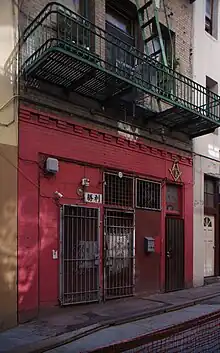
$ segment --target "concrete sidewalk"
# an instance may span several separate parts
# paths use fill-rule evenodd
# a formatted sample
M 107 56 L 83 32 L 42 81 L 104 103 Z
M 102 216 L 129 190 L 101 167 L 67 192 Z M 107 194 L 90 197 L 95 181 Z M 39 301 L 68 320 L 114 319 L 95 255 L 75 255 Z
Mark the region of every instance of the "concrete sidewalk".
M 220 283 L 216 283 L 204 287 L 188 289 L 176 292 L 146 296 L 142 295 L 129 298 L 111 301 L 101 304 L 92 304 L 88 305 L 67 307 L 59 310 L 55 313 L 32 322 L 24 324 L 0 334 L 0 352 L 20 352 L 24 353 L 37 352 L 43 352 L 56 347 L 64 343 L 67 343 L 101 329 L 134 321 L 191 306 L 220 295 Z
M 48 351 L 48 353 L 81 353 L 85 352 L 88 353 L 94 350 L 103 351 L 103 347 L 107 347 L 113 344 L 116 344 L 123 341 L 127 341 L 143 335 L 148 334 L 169 328 L 170 327 L 183 323 L 190 320 L 197 319 L 205 315 L 214 313 L 220 310 L 220 300 L 218 305 L 206 304 L 200 304 L 196 305 L 176 311 L 159 315 L 129 323 L 125 323 L 121 325 L 105 328 L 99 331 L 86 336 L 65 345 L 60 346 Z M 205 347 L 204 352 L 210 351 L 210 350 L 205 341 L 206 337 L 204 337 L 204 341 L 203 343 Z M 184 343 L 184 351 L 190 352 L 189 347 L 187 347 L 187 339 Z M 199 349 L 192 352 L 198 351 L 196 352 L 203 353 L 202 348 Z M 220 352 L 218 350 L 214 352 Z M 212 337 L 213 341 L 214 337 Z

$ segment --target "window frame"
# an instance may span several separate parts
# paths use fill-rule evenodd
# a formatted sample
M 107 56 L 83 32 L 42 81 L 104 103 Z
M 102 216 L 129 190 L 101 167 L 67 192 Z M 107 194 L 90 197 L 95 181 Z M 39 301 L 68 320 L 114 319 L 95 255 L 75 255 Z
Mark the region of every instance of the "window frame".
M 174 31 L 167 29 L 169 28 L 162 23 L 160 23 L 162 38 L 164 45 L 166 56 L 169 62 L 170 61 L 175 61 L 176 55 L 176 34 Z M 153 29 L 153 33 L 157 33 L 156 25 L 154 22 L 153 26 L 152 31 Z M 162 62 L 162 57 L 160 56 L 158 61 L 161 62 Z M 159 36 L 158 36 L 154 38 L 159 41 Z M 173 51 L 173 59 L 172 56 L 172 49 Z M 170 36 L 169 34 L 170 31 Z
M 207 0 L 211 2 L 210 3 L 210 17 L 207 13 L 206 7 L 205 10 L 205 31 L 211 35 L 212 37 L 213 35 L 213 25 L 214 17 L 213 19 L 214 15 L 214 0 L 209 0 Z M 207 1 L 206 1 L 205 5 L 207 8 Z
M 180 216 L 182 213 L 183 207 L 182 203 L 183 197 L 182 185 L 170 182 L 166 184 L 166 188 L 165 203 L 166 214 Z M 177 189 L 177 193 L 178 201 L 177 199 L 178 205 L 178 210 L 171 210 L 167 209 L 167 191 L 168 187 L 173 187 Z
M 111 6 L 107 5 L 106 7 L 105 18 L 105 22 L 106 22 L 112 26 L 117 30 L 125 35 L 126 35 L 129 37 L 134 37 L 134 25 L 133 20 L 129 18 L 129 17 L 113 8 Z M 125 31 L 117 26 L 113 23 L 109 21 L 108 22 L 107 15 L 108 15 L 112 16 L 112 18 L 114 18 L 114 14 L 117 22 L 119 22 L 121 21 L 117 21 L 117 17 L 124 19 L 125 19 L 125 22 L 121 22 L 122 23 L 128 22 L 130 27 L 128 31 Z
M 126 174 L 122 173 L 122 176 L 118 176 L 120 172 L 104 171 L 103 176 L 103 204 L 105 207 L 119 209 L 134 209 L 135 201 L 135 181 L 134 177 L 128 174 Z M 121 191 L 120 186 L 122 179 L 127 180 L 128 184 L 124 185 L 124 189 L 125 190 Z M 108 178 L 113 180 L 109 180 L 109 182 L 113 182 L 112 183 L 108 188 Z M 115 182 L 114 192 L 112 192 L 112 188 L 111 187 L 114 183 Z M 127 196 L 127 199 L 125 198 L 122 197 Z M 117 178 L 118 180 L 118 184 L 116 184 L 117 182 Z M 131 189 L 129 189 L 129 186 L 131 186 Z M 115 194 L 118 192 L 118 195 Z M 127 195 L 124 194 L 127 192 Z
M 146 210 L 150 211 L 161 212 L 162 208 L 162 185 L 160 181 L 151 180 L 151 179 L 140 178 L 136 178 L 135 183 L 136 183 L 135 188 L 135 205 L 136 209 Z M 158 208 L 152 207 L 147 207 L 139 206 L 138 203 L 138 182 L 144 182 L 148 183 L 148 185 L 152 184 L 156 185 L 155 184 L 159 186 L 159 206 Z
M 217 181 L 213 178 L 207 175 L 205 175 L 204 178 L 204 208 L 209 209 L 215 209 L 217 204 Z M 207 184 L 211 182 L 212 183 L 213 189 L 213 193 L 207 191 Z M 209 202 L 205 201 L 207 200 L 207 196 L 212 196 L 212 203 L 210 206 Z

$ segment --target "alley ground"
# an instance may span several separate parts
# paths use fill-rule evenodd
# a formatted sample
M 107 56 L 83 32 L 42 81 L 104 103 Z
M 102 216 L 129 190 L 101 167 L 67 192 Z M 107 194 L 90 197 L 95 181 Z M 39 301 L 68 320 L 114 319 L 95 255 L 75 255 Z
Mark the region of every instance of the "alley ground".
M 42 317 L 37 320 L 7 331 L 0 334 L 0 352 L 20 352 L 24 353 L 31 352 L 42 352 L 51 350 L 51 352 L 80 352 L 87 351 L 94 348 L 98 345 L 104 345 L 119 339 L 128 339 L 136 335 L 156 330 L 200 316 L 220 309 L 220 282 L 199 288 L 195 288 L 169 293 L 135 297 L 111 301 L 103 304 L 93 304 L 84 306 L 68 307 L 61 309 Z M 59 348 L 62 344 L 67 344 Z

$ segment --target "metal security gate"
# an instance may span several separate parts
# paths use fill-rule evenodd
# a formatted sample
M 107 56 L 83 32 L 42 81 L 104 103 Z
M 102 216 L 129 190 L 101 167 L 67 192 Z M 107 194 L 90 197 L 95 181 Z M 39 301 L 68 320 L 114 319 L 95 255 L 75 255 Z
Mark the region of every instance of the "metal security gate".
M 165 249 L 166 253 L 165 270 L 165 281 L 166 291 L 180 290 L 184 288 L 184 220 L 179 218 L 166 217 L 166 228 Z
M 105 212 L 104 235 L 104 288 L 105 298 L 107 299 L 132 295 L 134 286 L 134 213 L 132 212 L 120 210 L 114 210 L 106 209 Z
M 99 223 L 100 225 L 99 209 L 68 205 L 64 205 L 61 209 L 60 254 L 60 299 L 61 305 L 64 305 L 80 303 L 85 303 L 99 300 Z

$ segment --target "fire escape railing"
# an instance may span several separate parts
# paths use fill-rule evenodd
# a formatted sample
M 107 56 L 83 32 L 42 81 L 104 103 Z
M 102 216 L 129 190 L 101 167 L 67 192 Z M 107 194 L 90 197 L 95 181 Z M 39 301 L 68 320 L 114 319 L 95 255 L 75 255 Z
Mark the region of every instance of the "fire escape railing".
M 183 75 L 169 68 L 141 52 L 136 48 L 129 45 L 120 38 L 115 37 L 64 6 L 56 2 L 52 2 L 47 5 L 24 31 L 18 47 L 20 50 L 20 72 L 28 75 L 35 66 L 40 65 L 45 55 L 49 51 L 56 51 L 68 53 L 71 56 L 77 57 L 79 61 L 105 73 L 114 76 L 116 85 L 121 80 L 143 92 L 151 95 L 173 106 L 190 111 L 217 124 L 220 123 L 220 96 L 207 90 L 206 88 Z M 6 65 L 6 69 L 10 70 L 12 66 L 13 54 L 9 59 Z M 57 75 L 62 75 L 62 73 L 57 73 Z

